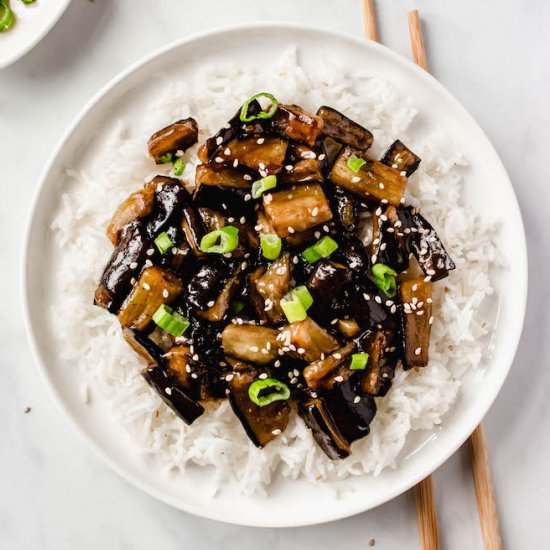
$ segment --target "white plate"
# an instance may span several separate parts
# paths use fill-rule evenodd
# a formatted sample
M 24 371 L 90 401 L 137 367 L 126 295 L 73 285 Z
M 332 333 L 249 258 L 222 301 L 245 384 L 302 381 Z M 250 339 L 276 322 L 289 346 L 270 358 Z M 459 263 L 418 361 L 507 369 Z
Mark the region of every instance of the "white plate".
M 11 9 L 15 14 L 17 19 L 15 25 L 10 31 L 0 34 L 0 69 L 6 67 L 19 59 L 35 46 L 50 30 L 59 19 L 65 11 L 71 0 L 37 0 L 34 4 L 26 5 L 19 0 L 10 0 Z
M 133 483 L 156 497 L 179 508 L 202 516 L 233 523 L 258 526 L 293 526 L 318 523 L 349 516 L 376 506 L 400 494 L 429 474 L 457 450 L 481 420 L 494 400 L 509 370 L 521 332 L 526 299 L 527 264 L 524 231 L 515 195 L 501 162 L 487 138 L 471 117 L 433 77 L 383 46 L 308 27 L 288 25 L 256 25 L 213 32 L 179 42 L 154 54 L 132 67 L 101 91 L 81 112 L 54 153 L 44 173 L 32 212 L 28 234 L 24 285 L 28 330 L 36 358 L 46 382 L 64 411 L 92 447 L 117 471 Z M 466 180 L 467 202 L 477 210 L 488 209 L 500 223 L 497 244 L 508 266 L 495 281 L 498 299 L 497 326 L 484 369 L 466 379 L 458 401 L 444 420 L 442 428 L 410 438 L 397 470 L 386 470 L 378 477 L 366 476 L 351 480 L 356 491 L 346 492 L 336 499 L 332 493 L 303 481 L 280 480 L 271 487 L 269 498 L 246 497 L 224 492 L 218 498 L 210 498 L 201 488 L 205 473 L 197 469 L 182 477 L 176 478 L 155 469 L 135 451 L 100 404 L 85 405 L 81 399 L 82 374 L 61 362 L 50 327 L 43 320 L 51 298 L 51 277 L 55 276 L 55 258 L 50 225 L 66 180 L 64 172 L 67 167 L 80 167 L 102 141 L 116 119 L 130 120 L 146 108 L 160 76 L 174 74 L 177 68 L 178 76 L 189 74 L 208 62 L 236 61 L 254 65 L 273 62 L 287 44 L 297 44 L 303 65 L 320 64 L 326 52 L 349 70 L 356 66 L 369 67 L 373 74 L 383 75 L 408 93 L 422 114 L 422 129 L 446 128 L 471 165 Z

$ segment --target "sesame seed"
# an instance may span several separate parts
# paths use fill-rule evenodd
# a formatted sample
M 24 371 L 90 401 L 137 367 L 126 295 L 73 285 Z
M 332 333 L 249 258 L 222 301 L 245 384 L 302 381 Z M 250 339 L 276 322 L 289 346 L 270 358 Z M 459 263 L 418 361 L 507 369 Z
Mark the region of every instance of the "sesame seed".
M 155 249 L 151 248 L 147 250 L 146 253 L 148 256 L 152 256 L 154 254 L 154 250 Z
M 251 194 L 247 194 L 244 196 L 244 200 L 245 202 L 251 200 L 252 197 Z
M 400 174 L 402 176 L 406 176 L 407 172 L 406 174 L 406 171 L 401 171 Z
M 251 181 L 252 180 L 252 176 L 248 174 L 245 174 L 243 177 L 243 179 L 247 181 Z
M 379 183 L 379 187 L 380 189 L 384 189 L 385 187 L 383 183 Z
M 212 300 L 208 302 L 207 305 L 209 307 L 210 307 L 214 306 L 215 302 L 216 301 Z
M 280 360 L 276 360 L 274 363 L 274 367 L 276 368 L 280 367 L 281 363 Z
M 225 378 L 226 381 L 229 382 L 234 378 L 234 375 L 232 374 L 228 374 Z
M 318 207 L 315 207 L 312 211 L 311 213 L 313 217 L 317 216 L 319 211 Z
M 238 159 L 235 159 L 233 162 L 233 167 L 236 168 L 238 167 L 239 163 Z
M 144 284 L 143 282 L 143 288 L 146 290 L 150 290 L 150 288 L 151 288 L 149 284 L 145 282 Z
M 336 376 L 335 378 L 334 376 L 334 381 L 337 382 L 343 382 L 343 376 Z
M 138 265 L 137 262 L 132 262 L 130 265 L 130 269 L 136 269 Z
M 415 284 L 412 286 L 412 290 L 415 291 L 418 289 L 418 284 Z
M 262 354 L 267 355 L 269 353 L 267 349 L 265 348 L 263 348 L 260 350 Z
M 375 254 L 371 256 L 371 263 L 374 264 L 376 263 L 377 259 L 377 255 Z
M 130 282 L 131 282 L 131 285 L 135 285 L 137 281 L 136 280 L 135 278 L 132 278 Z
M 394 304 L 395 305 L 391 306 L 390 312 L 393 314 L 396 313 L 397 309 L 397 306 Z
M 293 260 L 293 264 L 298 264 L 299 260 L 298 256 L 294 256 L 292 262 Z
M 289 233 L 294 234 L 295 232 L 294 228 L 293 228 L 289 226 L 287 229 Z
M 224 150 L 224 154 L 227 156 L 229 156 L 231 153 L 231 151 L 229 147 L 228 147 Z
M 420 310 L 415 313 L 419 316 L 420 316 L 424 315 L 424 311 L 422 310 Z
M 191 369 L 190 365 L 186 365 L 185 369 L 187 373 L 191 373 Z
M 253 352 L 259 352 L 259 347 L 257 346 L 251 346 L 250 349 Z
M 215 162 L 220 163 L 224 162 L 223 161 L 223 158 L 221 157 L 216 157 L 215 160 Z
M 361 178 L 358 176 L 353 176 L 352 178 L 352 182 L 355 183 L 357 183 L 361 181 Z
M 429 270 L 426 270 L 427 275 L 428 275 L 432 276 L 436 274 L 436 271 L 432 269 L 427 269 Z
M 151 260 L 147 259 L 145 262 L 145 266 L 148 267 L 154 266 L 153 265 L 153 264 Z
M 434 318 L 432 315 L 429 319 L 428 324 L 431 325 L 433 324 Z
M 320 231 L 316 231 L 314 234 L 314 237 L 317 239 L 319 239 L 321 235 Z
M 198 375 L 196 373 L 192 373 L 191 376 L 191 378 L 196 379 L 198 378 Z
M 305 353 L 305 349 L 300 347 L 300 348 L 297 349 L 297 351 L 299 354 L 303 354 Z
M 164 298 L 168 298 L 169 296 L 169 291 L 166 289 L 164 289 L 162 293 L 162 294 Z
M 264 138 L 260 138 L 257 140 L 257 144 L 261 144 L 260 145 L 264 143 L 265 141 L 265 139 Z
M 293 369 L 293 372 L 294 376 L 298 377 L 300 375 L 300 371 L 297 369 Z
M 336 318 L 332 320 L 331 320 L 330 324 L 333 325 L 335 325 L 338 321 L 338 319 Z
M 279 428 L 272 430 L 272 434 L 276 436 L 280 435 L 282 433 L 281 429 L 277 429 Z
M 366 301 L 369 301 L 370 299 L 370 295 L 366 293 L 364 293 L 363 296 Z
M 426 301 L 428 304 L 432 304 L 433 301 L 432 298 L 427 298 Z
M 291 165 L 286 165 L 285 168 L 287 171 L 291 171 L 293 170 L 293 166 Z
M 194 361 L 198 361 L 199 359 L 199 358 L 198 354 L 194 354 L 192 357 L 193 362 Z
M 223 138 L 220 136 L 219 135 L 216 139 L 216 143 L 217 145 L 221 145 L 223 141 Z
M 431 276 L 429 275 L 424 278 L 424 282 L 428 282 L 431 281 Z
M 354 403 L 356 404 L 360 402 L 360 396 L 356 396 L 354 399 Z
M 291 379 L 290 382 L 292 384 L 296 384 L 298 382 L 298 378 L 295 377 Z
M 171 395 L 172 391 L 173 390 L 169 387 L 167 387 L 165 388 L 165 392 L 167 395 Z
M 231 217 L 229 217 L 227 221 L 230 223 L 233 223 L 235 220 L 235 218 Z
M 422 352 L 421 347 L 417 347 L 419 348 L 416 348 L 415 352 L 414 352 L 416 356 L 420 355 L 421 352 L 421 350 Z
M 342 357 L 343 356 L 339 353 L 334 353 L 333 355 L 335 359 L 341 359 Z
M 375 296 L 375 298 L 374 298 L 376 303 L 381 304 L 382 302 L 381 298 L 379 296 Z
M 262 162 L 260 162 L 259 165 L 258 164 L 260 170 L 264 170 L 266 169 L 266 165 Z
M 329 227 L 327 225 L 323 225 L 323 231 L 328 232 L 330 231 Z

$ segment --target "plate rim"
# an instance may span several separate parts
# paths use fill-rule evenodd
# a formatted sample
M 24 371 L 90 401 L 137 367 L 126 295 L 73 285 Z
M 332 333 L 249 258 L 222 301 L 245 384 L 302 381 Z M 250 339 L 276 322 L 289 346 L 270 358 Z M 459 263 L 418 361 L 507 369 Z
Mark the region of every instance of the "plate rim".
M 521 210 L 511 181 L 498 153 L 482 128 L 464 106 L 433 76 L 402 55 L 384 45 L 341 32 L 314 25 L 284 22 L 252 22 L 244 24 L 230 24 L 199 32 L 171 42 L 154 50 L 131 64 L 99 89 L 83 106 L 72 120 L 51 152 L 34 189 L 30 208 L 26 220 L 21 262 L 21 284 L 24 324 L 32 355 L 44 383 L 59 408 L 88 446 L 114 471 L 129 483 L 157 499 L 180 510 L 213 520 L 236 525 L 271 528 L 297 527 L 320 524 L 347 518 L 377 507 L 401 495 L 436 470 L 460 448 L 493 405 L 511 369 L 523 331 L 527 301 L 528 263 L 526 234 Z M 490 388 L 490 397 L 477 407 L 479 420 L 465 424 L 454 444 L 427 466 L 418 469 L 415 476 L 396 484 L 394 489 L 370 505 L 357 504 L 343 512 L 319 513 L 313 518 L 274 524 L 263 521 L 254 521 L 223 517 L 190 503 L 184 503 L 166 494 L 117 464 L 100 445 L 96 443 L 79 422 L 58 392 L 38 348 L 37 339 L 31 318 L 28 283 L 30 279 L 29 262 L 32 226 L 46 181 L 61 151 L 88 113 L 112 90 L 133 73 L 163 55 L 195 41 L 230 32 L 255 30 L 260 29 L 303 31 L 324 34 L 327 38 L 351 42 L 359 46 L 377 50 L 395 62 L 414 72 L 418 78 L 425 80 L 457 108 L 485 139 L 494 153 L 495 162 L 501 173 L 502 182 L 506 181 L 516 208 L 521 247 L 517 252 L 516 259 L 521 266 L 519 284 L 515 290 L 520 306 L 511 337 L 510 354 L 506 367 L 498 371 L 499 375 Z

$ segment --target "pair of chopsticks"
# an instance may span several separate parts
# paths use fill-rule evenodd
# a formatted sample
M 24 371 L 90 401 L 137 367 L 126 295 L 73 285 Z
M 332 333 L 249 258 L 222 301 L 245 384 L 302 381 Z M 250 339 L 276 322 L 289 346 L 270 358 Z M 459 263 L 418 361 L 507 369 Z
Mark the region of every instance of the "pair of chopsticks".
M 498 518 L 497 514 L 484 429 L 481 423 L 470 437 L 472 470 L 482 534 L 485 550 L 502 550 L 502 545 Z M 415 494 L 417 517 L 422 550 L 440 550 L 434 494 L 431 475 L 414 487 Z M 413 61 L 428 72 L 428 67 L 419 14 L 417 10 L 408 12 L 408 25 Z M 375 10 L 375 0 L 362 0 L 364 30 L 368 39 L 379 42 Z

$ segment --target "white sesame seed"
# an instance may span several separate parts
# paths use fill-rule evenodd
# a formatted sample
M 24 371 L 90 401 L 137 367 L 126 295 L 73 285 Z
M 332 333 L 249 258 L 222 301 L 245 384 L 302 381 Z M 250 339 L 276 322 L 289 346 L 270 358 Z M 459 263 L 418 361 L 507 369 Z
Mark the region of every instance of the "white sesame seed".
M 234 378 L 234 375 L 232 374 L 228 374 L 225 378 L 226 381 L 229 382 Z
M 193 362 L 194 361 L 198 361 L 199 359 L 199 358 L 198 354 L 194 354 L 192 357 Z
M 165 388 L 165 392 L 167 395 L 171 395 L 172 391 L 173 390 L 169 387 L 167 387 Z
M 432 298 L 427 298 L 426 301 L 428 304 L 432 304 L 433 301 Z
M 311 213 L 313 217 L 317 216 L 319 211 L 319 208 L 317 207 L 315 207 L 312 211 Z
M 381 298 L 379 296 L 375 296 L 375 302 L 379 304 L 383 303 L 382 302 Z
M 224 150 L 224 154 L 227 156 L 229 156 L 231 153 L 231 151 L 229 147 L 228 147 Z
M 257 140 L 257 144 L 261 144 L 260 145 L 264 143 L 265 141 L 265 139 L 264 138 L 260 138 Z
M 289 226 L 287 229 L 289 233 L 294 234 L 295 232 L 294 228 L 293 228 Z
M 145 266 L 148 267 L 154 266 L 153 265 L 153 264 L 151 260 L 147 259 L 145 262 Z
M 251 194 L 246 194 L 244 197 L 244 201 L 246 202 L 250 200 L 251 200 L 252 197 Z
M 363 296 L 365 300 L 369 301 L 370 299 L 370 295 L 366 293 L 364 293 Z
M 137 281 L 136 280 L 135 278 L 132 278 L 130 282 L 131 282 L 131 285 L 135 285 Z
M 397 307 L 394 303 L 394 305 L 392 305 L 390 311 L 392 314 L 396 313 L 397 309 Z
M 416 291 L 418 288 L 418 284 L 414 284 L 412 287 L 412 291 Z
M 291 165 L 286 165 L 285 168 L 287 171 L 291 171 L 293 170 L 293 166 Z
M 343 382 L 343 376 L 335 376 L 334 379 L 335 382 Z
M 136 262 L 132 262 L 130 265 L 130 269 L 136 269 L 138 267 L 138 263 Z
M 333 355 L 335 359 L 341 359 L 342 357 L 343 356 L 339 353 L 334 353 Z
M 280 435 L 282 433 L 281 429 L 277 429 L 279 428 L 272 430 L 272 434 L 276 436 Z
M 259 347 L 257 346 L 251 346 L 250 349 L 253 352 L 259 352 Z
M 377 255 L 375 254 L 371 256 L 371 263 L 374 264 L 376 263 L 377 259 Z
M 352 178 L 352 182 L 355 183 L 357 183 L 361 181 L 361 178 L 358 176 L 353 176 Z
M 235 218 L 231 217 L 229 217 L 227 221 L 230 223 L 233 223 L 235 220 Z
M 207 305 L 209 307 L 213 307 L 215 303 L 215 302 L 216 301 L 212 300 L 208 302 Z
M 169 296 L 169 291 L 166 289 L 164 289 L 162 293 L 162 294 L 164 298 L 168 298 Z
M 319 239 L 321 235 L 320 231 L 316 231 L 314 234 L 314 237 L 317 239 Z
M 223 141 L 223 138 L 220 136 L 219 135 L 216 139 L 216 143 L 219 147 Z
M 354 399 L 354 403 L 356 404 L 360 402 L 360 396 L 356 396 Z
M 428 324 L 431 325 L 433 324 L 434 318 L 432 315 L 429 319 Z
M 262 162 L 260 162 L 259 165 L 258 164 L 260 170 L 264 170 L 266 169 L 266 165 Z
M 291 379 L 290 382 L 292 384 L 296 384 L 298 382 L 298 378 L 295 377 Z
M 383 183 L 379 183 L 379 187 L 380 189 L 384 189 L 385 187 Z
M 327 225 L 323 225 L 323 231 L 328 232 L 330 231 L 329 227 Z
M 326 156 L 323 152 L 322 154 L 318 155 L 318 159 L 322 161 L 323 160 L 327 157 Z
M 298 264 L 299 260 L 298 256 L 294 256 L 292 260 L 294 265 Z
M 248 174 L 245 174 L 243 177 L 243 179 L 247 181 L 251 181 L 252 180 L 252 176 Z
M 191 376 L 191 378 L 196 379 L 198 378 L 198 375 L 196 373 L 192 373 Z
M 215 160 L 215 162 L 220 163 L 224 162 L 223 161 L 223 158 L 221 157 L 216 157 Z
M 305 353 L 305 349 L 300 347 L 297 350 L 297 351 L 299 354 L 303 354 Z
M 419 348 L 416 348 L 415 352 L 414 352 L 416 356 L 420 355 L 421 352 L 421 350 L 422 352 L 421 347 L 417 347 Z
M 424 278 L 424 282 L 428 282 L 431 281 L 431 276 L 429 275 Z
M 401 171 L 400 174 L 402 176 L 406 176 L 407 172 L 406 174 L 406 171 Z
M 155 249 L 151 248 L 147 250 L 146 253 L 148 256 L 152 256 L 154 254 L 154 250 Z
M 146 290 L 150 290 L 151 287 L 150 286 L 148 283 L 144 282 L 143 284 L 143 288 Z
M 236 168 L 237 168 L 239 164 L 239 160 L 238 159 L 234 159 L 233 163 L 233 167 Z
M 274 363 L 274 367 L 276 368 L 280 367 L 281 363 L 280 360 L 276 360 Z
M 185 368 L 185 369 L 187 373 L 191 373 L 191 369 L 190 365 L 187 364 Z

